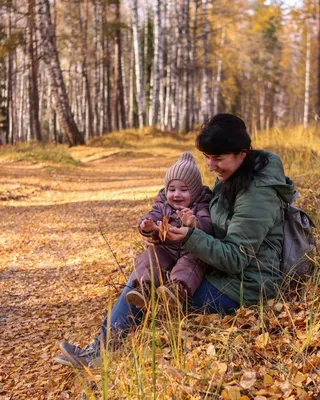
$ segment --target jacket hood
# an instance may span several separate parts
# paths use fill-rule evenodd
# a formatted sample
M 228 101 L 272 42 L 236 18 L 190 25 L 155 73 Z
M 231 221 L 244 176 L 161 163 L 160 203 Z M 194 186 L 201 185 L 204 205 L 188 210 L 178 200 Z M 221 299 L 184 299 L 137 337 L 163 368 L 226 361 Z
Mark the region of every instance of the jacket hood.
M 272 186 L 276 191 L 278 195 L 283 201 L 287 203 L 291 203 L 295 198 L 295 192 L 294 185 L 293 181 L 289 178 L 285 176 L 282 162 L 280 158 L 277 154 L 265 151 L 261 151 L 268 155 L 269 162 L 267 166 L 263 169 L 259 175 L 255 177 L 255 182 L 256 186 Z

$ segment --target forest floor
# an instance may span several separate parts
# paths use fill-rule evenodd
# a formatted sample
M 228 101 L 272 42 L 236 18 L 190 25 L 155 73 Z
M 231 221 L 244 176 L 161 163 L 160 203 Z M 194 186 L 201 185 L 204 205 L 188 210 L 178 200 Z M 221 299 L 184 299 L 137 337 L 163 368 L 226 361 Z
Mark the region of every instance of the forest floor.
M 97 152 L 84 147 L 74 150 L 73 156 L 82 161 L 82 166 L 59 166 L 51 164 L 1 161 L 0 166 L 0 351 L 1 356 L 0 373 L 0 400 L 75 399 L 81 391 L 81 384 L 73 369 L 55 364 L 53 358 L 59 352 L 55 342 L 67 340 L 83 345 L 95 336 L 108 305 L 110 297 L 114 302 L 131 271 L 134 258 L 141 245 L 137 229 L 137 221 L 151 206 L 152 200 L 162 185 L 165 171 L 183 151 L 191 148 L 188 143 L 181 142 L 156 155 L 152 151 L 139 153 L 117 152 L 96 156 Z M 278 393 L 274 399 L 314 398 L 306 394 L 310 386 L 315 387 L 320 384 L 313 374 L 313 365 L 320 366 L 319 342 L 308 336 L 308 346 L 304 345 L 306 336 L 305 325 L 310 309 L 308 301 L 302 306 L 298 301 L 285 309 L 291 314 L 286 314 L 278 303 L 278 316 L 274 319 L 274 308 L 270 320 L 270 334 L 274 334 L 271 350 L 263 356 L 265 361 L 271 354 L 291 371 L 292 352 L 287 351 L 292 337 L 302 342 L 294 350 L 303 360 L 291 374 L 290 383 L 282 376 L 282 386 L 272 384 L 278 373 L 273 364 L 274 376 L 261 364 L 263 357 L 259 355 L 250 362 L 261 378 L 243 378 L 243 385 L 256 386 L 255 393 L 263 392 Z M 236 368 L 242 368 L 228 353 L 240 354 L 238 348 L 230 349 L 230 343 L 234 346 L 241 344 L 244 349 L 243 360 L 267 346 L 264 335 L 261 343 L 259 315 L 248 310 L 233 323 L 215 320 L 213 325 L 223 327 L 222 331 L 228 334 L 223 368 L 232 365 Z M 200 356 L 203 352 L 207 367 L 199 367 L 204 375 L 212 362 L 211 358 L 213 337 L 207 329 L 205 333 L 197 334 L 193 357 L 188 364 L 191 369 L 198 371 L 196 364 L 201 361 Z M 298 321 L 297 329 L 282 331 L 291 336 L 282 343 L 277 339 L 281 334 L 280 325 L 288 327 L 293 320 Z M 235 382 L 230 375 L 231 389 L 222 399 L 240 398 L 235 390 Z M 181 388 L 181 375 L 174 371 L 171 381 L 179 380 L 177 388 Z M 230 337 L 236 331 L 235 341 L 230 342 Z M 319 324 L 315 325 L 315 332 L 318 338 Z M 213 375 L 208 369 L 210 386 Z M 304 357 L 304 351 L 308 351 L 308 357 Z M 202 348 L 199 340 L 206 344 Z M 319 311 L 317 306 L 314 315 Z M 235 325 L 241 328 L 238 332 Z M 199 379 L 195 385 L 200 385 Z
M 162 184 L 164 174 L 168 166 L 176 160 L 175 156 L 157 158 L 145 154 L 137 158 L 115 155 L 101 160 L 89 162 L 80 167 L 58 167 L 38 164 L 14 163 L 0 163 L 0 351 L 1 355 L 0 376 L 0 399 L 28 400 L 37 399 L 59 399 L 70 398 L 70 388 L 74 383 L 74 373 L 68 368 L 54 364 L 53 359 L 57 352 L 56 341 L 69 340 L 84 344 L 96 334 L 108 301 L 111 286 L 115 298 L 132 266 L 134 238 L 138 238 L 136 227 L 139 219 L 148 209 L 153 198 Z M 117 262 L 109 249 L 106 240 L 116 254 Z M 119 272 L 118 262 L 123 268 L 123 273 Z M 182 151 L 176 149 L 177 155 Z

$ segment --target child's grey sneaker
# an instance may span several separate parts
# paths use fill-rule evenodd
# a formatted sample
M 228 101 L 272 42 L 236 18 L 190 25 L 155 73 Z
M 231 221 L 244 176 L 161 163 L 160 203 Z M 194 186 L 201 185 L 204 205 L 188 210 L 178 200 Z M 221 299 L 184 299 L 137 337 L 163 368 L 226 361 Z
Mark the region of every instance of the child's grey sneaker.
M 55 358 L 56 362 L 59 362 L 64 365 L 72 366 L 76 368 L 81 368 L 85 367 L 90 368 L 94 368 L 102 364 L 102 360 L 99 353 L 96 348 L 94 348 L 90 345 L 84 346 L 86 347 L 81 348 L 68 342 L 60 342 L 59 345 L 64 357 L 58 356 Z M 68 361 L 71 364 L 67 364 Z

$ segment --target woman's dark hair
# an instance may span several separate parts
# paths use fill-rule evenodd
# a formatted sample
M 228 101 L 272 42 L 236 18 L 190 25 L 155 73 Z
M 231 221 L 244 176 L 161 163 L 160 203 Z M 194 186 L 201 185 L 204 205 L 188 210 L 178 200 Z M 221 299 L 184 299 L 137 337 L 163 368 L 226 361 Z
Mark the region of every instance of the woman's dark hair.
M 251 146 L 251 138 L 247 131 L 244 121 L 240 118 L 231 114 L 217 114 L 202 125 L 200 132 L 196 139 L 196 146 L 200 151 L 209 155 L 234 154 L 238 154 L 243 151 L 246 155 L 240 167 L 231 175 L 229 179 L 224 182 L 222 188 L 222 194 L 232 206 L 238 193 L 247 191 L 254 176 L 258 175 L 268 164 L 268 158 L 267 154 L 258 150 L 253 150 Z

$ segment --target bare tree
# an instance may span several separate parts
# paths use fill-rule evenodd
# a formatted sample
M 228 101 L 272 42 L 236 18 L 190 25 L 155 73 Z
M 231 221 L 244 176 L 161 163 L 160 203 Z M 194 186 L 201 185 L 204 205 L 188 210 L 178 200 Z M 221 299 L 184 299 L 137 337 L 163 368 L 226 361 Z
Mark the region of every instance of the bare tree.
M 36 0 L 36 7 L 37 11 L 36 16 L 39 30 L 41 35 L 43 56 L 48 69 L 55 101 L 55 108 L 61 124 L 71 146 L 75 145 L 84 144 L 84 139 L 77 126 L 74 120 L 67 95 L 66 89 L 61 70 L 57 48 L 54 28 L 51 20 L 49 0 Z
M 204 58 L 203 56 L 204 62 L 203 70 L 202 93 L 201 106 L 202 112 L 202 117 L 204 121 L 208 119 L 209 115 L 210 106 L 209 101 L 209 56 L 208 33 L 208 0 L 202 0 L 202 19 L 203 19 L 202 23 L 203 27 L 203 46 Z
M 163 58 L 163 53 L 162 55 L 163 47 L 163 40 L 162 27 L 161 20 L 162 22 L 161 13 L 161 0 L 157 0 L 154 27 L 154 47 L 153 70 L 153 74 L 152 97 L 151 112 L 150 110 L 149 119 L 150 117 L 149 124 L 154 125 L 157 123 L 158 119 L 160 101 L 159 97 L 160 93 L 160 82 L 162 70 Z
M 317 70 L 317 83 L 318 87 L 317 96 L 317 120 L 319 123 L 320 119 L 320 0 L 318 0 L 317 7 L 317 21 L 318 25 L 317 40 L 318 61 Z
M 303 125 L 305 129 L 308 127 L 309 112 L 310 92 L 310 75 L 311 53 L 311 37 L 310 33 L 309 22 L 307 21 L 306 43 L 306 47 L 305 78 L 305 87 L 304 104 Z
M 120 6 L 120 0 L 116 4 L 116 20 L 117 24 L 116 33 L 116 44 L 115 49 L 116 53 L 115 58 L 116 64 L 115 62 L 116 84 L 116 95 L 117 111 L 120 117 L 118 121 L 121 121 L 121 129 L 126 129 L 126 112 L 124 94 L 123 80 L 124 82 L 123 76 L 124 70 L 123 72 L 122 51 L 122 37 L 120 21 L 121 21 Z
M 29 101 L 30 119 L 31 137 L 36 138 L 37 141 L 42 141 L 42 137 L 40 120 L 39 115 L 39 101 L 38 78 L 38 68 L 37 45 L 35 30 L 35 5 L 34 0 L 28 0 L 28 36 L 29 41 L 28 45 L 29 63 Z
M 135 60 L 136 85 L 137 95 L 138 115 L 139 123 L 139 127 L 143 126 L 145 122 L 145 95 L 143 83 L 142 57 L 140 45 L 140 31 L 138 11 L 138 0 L 133 0 L 132 8 L 133 16 L 133 40 Z

